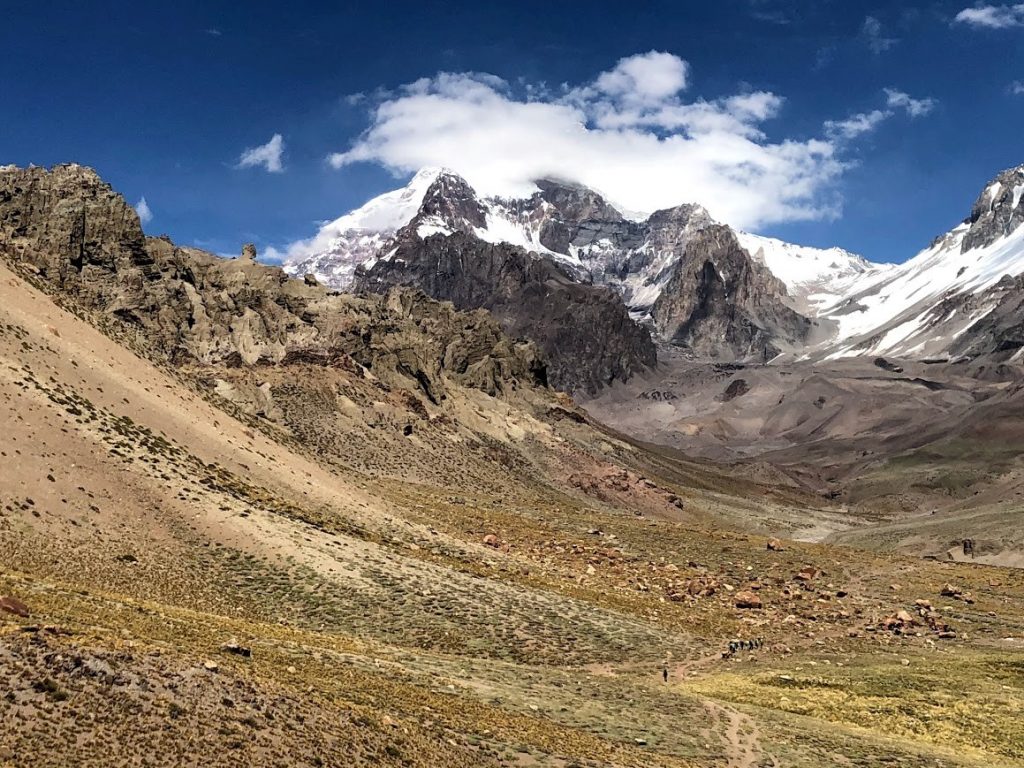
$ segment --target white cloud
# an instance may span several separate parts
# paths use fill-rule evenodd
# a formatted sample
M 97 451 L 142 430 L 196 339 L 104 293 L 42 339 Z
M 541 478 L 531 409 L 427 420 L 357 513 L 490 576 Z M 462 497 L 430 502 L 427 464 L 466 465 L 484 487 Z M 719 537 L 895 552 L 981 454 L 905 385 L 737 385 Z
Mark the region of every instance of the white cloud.
M 748 229 L 775 222 L 817 218 L 836 214 L 836 199 L 830 187 L 843 168 L 832 141 L 816 138 L 769 140 L 761 125 L 780 111 L 784 100 L 776 94 L 758 91 L 713 99 L 682 100 L 681 94 L 689 84 L 688 63 L 672 54 L 652 52 L 626 58 L 580 87 L 563 86 L 557 93 L 520 83 L 516 89 L 495 76 L 472 73 L 444 73 L 417 81 L 381 98 L 374 109 L 370 128 L 348 149 L 328 158 L 336 169 L 358 162 L 375 162 L 400 175 L 428 166 L 452 167 L 483 194 L 518 195 L 531 193 L 535 178 L 556 177 L 581 183 L 603 192 L 620 205 L 631 210 L 649 211 L 693 201 L 704 204 L 717 219 Z
M 240 157 L 236 167 L 243 168 L 261 166 L 267 171 L 273 173 L 279 173 L 284 170 L 282 159 L 284 148 L 284 142 L 281 134 L 274 134 L 266 144 L 244 150 Z
M 933 98 L 916 99 L 904 92 L 894 88 L 885 88 L 887 109 L 877 109 L 855 114 L 846 119 L 825 121 L 826 134 L 835 140 L 849 140 L 873 131 L 885 121 L 894 116 L 898 110 L 903 110 L 908 116 L 915 118 L 929 114 L 939 103 Z
M 143 196 L 135 206 L 135 210 L 139 218 L 142 225 L 148 224 L 153 218 L 153 214 L 144 196 Z
M 886 88 L 885 92 L 887 96 L 887 106 L 891 108 L 901 108 L 905 110 L 910 117 L 917 117 L 929 114 L 937 106 L 937 102 L 934 98 L 915 99 L 911 97 L 906 93 L 892 88 Z
M 867 16 L 863 24 L 862 33 L 866 40 L 869 48 L 875 55 L 879 55 L 884 52 L 892 48 L 898 43 L 898 39 L 885 36 L 881 22 L 875 17 L 871 16 Z
M 642 104 L 658 103 L 686 89 L 689 66 L 685 61 L 669 53 L 652 51 L 645 54 L 640 54 L 621 59 L 613 69 L 599 75 L 593 86 L 596 90 L 610 97 Z
M 1010 92 L 1015 95 L 1020 95 L 1024 94 L 1024 81 L 1017 80 L 1010 84 Z
M 954 22 L 964 23 L 970 26 L 997 29 L 1024 26 L 1024 4 L 1002 6 L 984 5 L 962 10 L 954 17 Z
M 845 120 L 830 120 L 825 122 L 825 129 L 830 137 L 845 139 L 852 139 L 874 130 L 885 120 L 891 116 L 892 112 L 875 109 L 869 112 L 855 114 Z

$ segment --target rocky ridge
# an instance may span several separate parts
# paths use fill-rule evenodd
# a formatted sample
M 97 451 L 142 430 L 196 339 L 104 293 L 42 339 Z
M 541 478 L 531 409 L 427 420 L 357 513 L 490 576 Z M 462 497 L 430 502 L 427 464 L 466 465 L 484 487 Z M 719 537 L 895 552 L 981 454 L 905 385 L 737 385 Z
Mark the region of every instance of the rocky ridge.
M 534 345 L 509 340 L 485 312 L 462 313 L 412 290 L 390 290 L 385 296 L 360 298 L 331 292 L 324 287 L 290 279 L 281 269 L 255 263 L 255 251 L 248 246 L 240 259 L 226 260 L 195 249 L 178 247 L 165 238 L 144 238 L 136 212 L 91 170 L 74 164 L 0 172 L 0 251 L 13 266 L 32 275 L 41 286 L 133 327 L 153 352 L 169 362 L 233 367 L 315 362 L 327 366 L 346 358 L 379 376 L 389 374 L 412 379 L 432 402 L 444 398 L 447 380 L 495 394 L 523 386 L 546 386 L 546 371 Z
M 407 189 L 381 196 L 338 222 L 361 222 L 367 226 L 338 230 L 329 245 L 285 266 L 295 275 L 311 267 L 317 276 L 340 288 L 372 288 L 373 281 L 361 281 L 360 273 L 400 272 L 408 262 L 396 260 L 396 239 L 402 230 L 407 259 L 413 240 L 462 233 L 464 240 L 516 246 L 556 266 L 558 271 L 577 284 L 609 287 L 617 293 L 634 321 L 652 330 L 655 341 L 676 346 L 694 358 L 754 362 L 779 352 L 791 359 L 819 359 L 884 354 L 927 359 L 993 349 L 985 340 L 993 320 L 982 322 L 1007 293 L 1010 284 L 999 281 L 1024 273 L 1024 166 L 1005 171 L 984 188 L 967 219 L 904 265 L 875 264 L 839 248 L 813 249 L 734 230 L 736 244 L 717 256 L 730 270 L 704 269 L 709 242 L 699 236 L 717 225 L 700 205 L 682 205 L 641 218 L 624 214 L 597 192 L 562 180 L 538 179 L 535 194 L 516 200 L 480 197 L 465 181 L 448 171 L 421 171 Z M 646 365 L 647 352 L 635 350 L 634 361 L 610 380 L 620 381 Z M 601 382 L 615 366 L 601 364 L 587 380 Z M 1016 353 L 1003 338 L 995 344 L 1004 361 Z M 370 257 L 366 245 L 372 241 L 380 245 Z M 716 274 L 724 284 L 715 288 Z
M 535 194 L 523 200 L 481 199 L 461 177 L 442 171 L 426 189 L 418 213 L 381 247 L 380 254 L 355 267 L 353 289 L 375 293 L 396 285 L 416 286 L 435 298 L 450 300 L 459 308 L 485 307 L 496 316 L 507 332 L 534 340 L 546 353 L 555 387 L 592 394 L 614 381 L 623 381 L 657 362 L 649 328 L 663 341 L 686 348 L 691 354 L 742 360 L 799 344 L 808 322 L 787 306 L 786 287 L 739 246 L 734 236 L 718 258 L 728 261 L 729 283 L 721 291 L 695 278 L 709 258 L 697 245 L 691 257 L 687 248 L 709 230 L 722 231 L 700 206 L 684 205 L 654 213 L 642 222 L 629 220 L 593 190 L 562 182 L 542 179 Z M 729 297 L 741 292 L 745 304 L 733 306 Z M 660 317 L 651 319 L 659 301 Z

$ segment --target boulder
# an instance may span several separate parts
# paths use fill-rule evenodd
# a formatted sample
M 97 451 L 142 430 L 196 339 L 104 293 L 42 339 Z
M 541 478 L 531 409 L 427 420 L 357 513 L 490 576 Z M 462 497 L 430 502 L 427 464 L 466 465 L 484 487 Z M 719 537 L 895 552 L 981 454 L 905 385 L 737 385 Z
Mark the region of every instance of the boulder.
M 761 597 L 754 592 L 749 590 L 743 590 L 736 593 L 734 597 L 734 606 L 741 609 L 762 609 L 763 603 Z
M 22 618 L 27 618 L 31 615 L 28 607 L 24 602 L 12 596 L 0 597 L 0 610 L 10 613 Z
M 798 573 L 794 575 L 794 579 L 800 581 L 810 581 L 817 577 L 819 573 L 818 569 L 810 565 L 805 565 Z
M 243 646 L 235 639 L 233 637 L 230 641 L 221 646 L 221 650 L 227 653 L 231 653 L 237 655 L 247 658 L 252 656 L 251 648 Z

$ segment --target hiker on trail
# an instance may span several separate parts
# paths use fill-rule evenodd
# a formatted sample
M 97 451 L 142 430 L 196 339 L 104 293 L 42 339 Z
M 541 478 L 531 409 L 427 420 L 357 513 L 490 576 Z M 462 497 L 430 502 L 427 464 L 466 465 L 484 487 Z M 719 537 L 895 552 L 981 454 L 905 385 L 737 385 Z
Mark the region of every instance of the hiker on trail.
M 663 673 L 663 678 L 664 682 L 668 683 L 669 673 L 667 665 L 665 666 L 664 666 L 662 671 Z

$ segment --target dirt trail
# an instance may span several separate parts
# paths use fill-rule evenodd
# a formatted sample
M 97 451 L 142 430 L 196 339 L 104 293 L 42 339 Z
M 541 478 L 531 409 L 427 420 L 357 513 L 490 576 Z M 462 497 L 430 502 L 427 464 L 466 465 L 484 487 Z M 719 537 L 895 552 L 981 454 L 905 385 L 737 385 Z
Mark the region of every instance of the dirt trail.
M 753 719 L 737 711 L 705 698 L 702 703 L 708 713 L 711 724 L 708 730 L 709 738 L 716 737 L 722 741 L 728 768 L 756 768 L 779 765 L 774 757 L 763 752 L 760 743 L 760 732 Z

